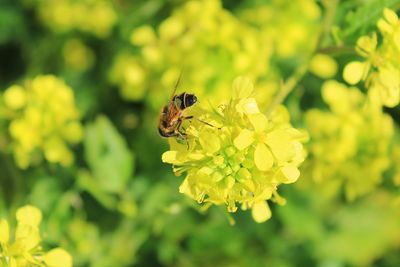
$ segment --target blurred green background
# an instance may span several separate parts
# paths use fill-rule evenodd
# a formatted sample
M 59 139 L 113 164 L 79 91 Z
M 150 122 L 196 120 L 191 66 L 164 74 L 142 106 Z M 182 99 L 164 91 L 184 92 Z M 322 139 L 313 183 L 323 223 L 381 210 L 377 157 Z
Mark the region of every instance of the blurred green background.
M 326 158 L 311 154 L 304 164 L 299 181 L 292 185 L 284 185 L 278 190 L 288 203 L 283 206 L 271 205 L 273 217 L 263 224 L 254 223 L 249 212 L 239 211 L 231 215 L 236 225 L 230 226 L 225 207 L 213 207 L 204 212 L 197 203 L 178 192 L 182 177 L 174 177 L 171 166 L 161 163 L 161 154 L 168 149 L 168 143 L 157 134 L 158 112 L 166 103 L 181 69 L 183 74 L 179 90 L 195 93 L 201 101 L 217 104 L 230 96 L 232 80 L 239 75 L 247 76 L 254 82 L 260 107 L 266 108 L 279 90 L 280 85 L 317 53 L 329 56 L 328 62 L 309 69 L 285 102 L 295 127 L 308 130 L 304 115 L 312 108 L 328 109 L 321 96 L 321 86 L 329 77 L 344 82 L 341 74 L 347 62 L 361 58 L 354 51 L 357 39 L 376 30 L 376 24 L 386 6 L 394 10 L 400 8 L 399 0 L 255 0 L 233 1 L 206 0 L 198 1 L 170 0 L 0 0 L 0 89 L 2 94 L 13 85 L 32 86 L 39 75 L 53 75 L 68 86 L 65 95 L 72 89 L 74 98 L 71 109 L 76 109 L 79 114 L 70 118 L 80 125 L 69 140 L 69 136 L 61 138 L 61 144 L 40 144 L 29 152 L 20 151 L 15 137 L 10 129 L 19 112 L 9 112 L 5 93 L 0 105 L 0 215 L 15 225 L 14 215 L 17 208 L 29 202 L 43 211 L 42 231 L 44 248 L 60 246 L 71 252 L 75 266 L 283 266 L 313 266 L 328 267 L 351 266 L 400 266 L 400 222 L 398 125 L 400 121 L 399 107 L 383 109 L 394 121 L 394 134 L 387 139 L 383 152 L 367 154 L 368 161 L 360 160 L 366 155 L 358 153 L 351 160 L 367 165 L 383 158 L 387 162 L 378 175 L 383 178 L 354 201 L 348 201 L 344 192 L 328 182 L 320 184 L 313 182 L 312 174 Z M 39 112 L 58 118 L 73 111 L 55 108 Z M 49 96 L 47 102 L 64 107 L 61 101 Z M 362 180 L 364 174 L 355 172 L 350 174 Z M 70 162 L 61 157 L 71 156 Z

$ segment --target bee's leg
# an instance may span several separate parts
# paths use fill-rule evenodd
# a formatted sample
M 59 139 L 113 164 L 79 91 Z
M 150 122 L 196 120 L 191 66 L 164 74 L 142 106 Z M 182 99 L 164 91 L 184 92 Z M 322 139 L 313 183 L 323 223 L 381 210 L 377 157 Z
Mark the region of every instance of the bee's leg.
M 178 142 L 181 143 L 185 142 L 187 146 L 188 151 L 189 149 L 189 143 L 187 138 L 187 134 L 183 132 L 180 129 L 176 131 L 177 137 Z
M 183 141 L 181 142 L 185 141 L 187 145 L 187 149 L 189 150 L 189 143 L 187 139 L 187 135 L 184 131 L 183 133 L 181 128 L 182 124 L 184 118 L 182 119 L 180 119 L 177 126 L 176 131 L 178 141 Z

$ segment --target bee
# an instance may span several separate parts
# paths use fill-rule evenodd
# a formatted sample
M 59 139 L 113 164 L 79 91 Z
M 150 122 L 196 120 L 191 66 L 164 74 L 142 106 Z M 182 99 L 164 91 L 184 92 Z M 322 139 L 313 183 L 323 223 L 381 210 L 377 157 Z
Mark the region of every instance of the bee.
M 176 90 L 179 84 L 181 78 L 180 74 L 171 96 L 168 104 L 162 108 L 160 113 L 158 129 L 159 133 L 162 137 L 176 137 L 180 140 L 186 140 L 186 135 L 181 129 L 182 124 L 184 120 L 191 119 L 194 117 L 192 116 L 184 116 L 183 111 L 187 108 L 192 106 L 198 101 L 197 97 L 193 94 L 188 93 L 184 92 L 180 94 L 176 95 Z

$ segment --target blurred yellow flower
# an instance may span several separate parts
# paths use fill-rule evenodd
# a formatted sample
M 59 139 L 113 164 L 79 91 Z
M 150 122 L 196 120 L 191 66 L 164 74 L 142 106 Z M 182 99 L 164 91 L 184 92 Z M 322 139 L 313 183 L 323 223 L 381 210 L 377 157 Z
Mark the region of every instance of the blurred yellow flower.
M 60 248 L 56 248 L 51 250 L 43 256 L 43 260 L 48 267 L 68 267 L 72 266 L 72 258 L 69 253 L 64 250 Z
M 356 88 L 347 88 L 344 84 L 334 81 L 326 81 L 322 88 L 322 95 L 330 110 L 326 111 L 312 109 L 306 113 L 306 121 L 311 140 L 309 148 L 310 153 L 309 168 L 310 174 L 314 181 L 330 190 L 329 194 L 336 194 L 343 185 L 348 200 L 352 200 L 373 190 L 381 181 L 383 173 L 389 166 L 390 161 L 389 152 L 393 130 L 393 122 L 390 116 L 383 113 L 379 106 L 367 101 L 366 97 Z
M 32 227 L 38 227 L 41 222 L 42 218 L 42 216 L 41 211 L 34 207 L 29 205 L 23 207 L 19 209 L 18 210 L 16 214 L 17 221 L 22 224 L 34 226 Z
M 271 1 L 255 1 L 255 4 L 245 8 L 239 13 L 240 18 L 259 28 L 260 29 L 259 38 L 265 43 L 271 44 L 274 52 L 279 58 L 287 58 L 307 54 L 314 46 L 314 41 L 318 36 L 319 29 L 320 25 L 319 20 L 321 16 L 321 10 L 315 0 L 299 0 L 295 1 L 279 0 L 273 0 Z
M 354 61 L 349 63 L 344 69 L 343 76 L 344 80 L 350 84 L 356 84 L 361 81 L 365 81 L 365 85 L 369 90 L 369 97 L 383 105 L 390 107 L 396 106 L 400 101 L 400 22 L 395 12 L 385 7 L 383 17 L 379 20 L 377 25 L 383 38 L 382 42 L 378 47 L 377 36 L 376 32 L 369 36 L 363 36 L 358 39 L 356 49 L 359 54 L 367 60 L 363 61 Z
M 45 252 L 40 245 L 41 241 L 39 230 L 39 226 L 42 216 L 41 211 L 35 207 L 28 205 L 17 210 L 17 225 L 14 242 L 10 243 L 10 230 L 8 222 L 2 218 L 0 221 L 0 260 L 1 266 L 20 267 L 36 266 L 41 267 L 51 266 L 54 267 L 72 267 L 72 257 L 64 250 L 60 248 L 53 249 L 48 252 Z
M 64 61 L 67 67 L 80 71 L 85 71 L 89 69 L 93 65 L 94 59 L 94 54 L 92 50 L 84 44 L 81 40 L 77 39 L 69 39 L 64 45 L 63 49 L 63 53 Z
M 25 87 L 14 85 L 7 89 L 4 93 L 3 97 L 5 105 L 10 111 L 9 121 L 10 119 L 9 131 L 12 141 L 12 148 L 18 167 L 25 168 L 32 164 L 38 151 L 42 151 L 45 159 L 51 162 L 69 165 L 73 162 L 73 155 L 67 144 L 75 144 L 81 141 L 83 134 L 82 126 L 79 121 L 79 113 L 75 105 L 73 93 L 72 89 L 66 85 L 63 81 L 51 75 L 39 76 L 26 83 Z
M 74 29 L 77 29 L 81 31 L 90 33 L 100 38 L 105 38 L 110 34 L 113 27 L 117 21 L 117 14 L 111 1 L 105 0 L 82 0 L 78 1 L 70 0 L 60 0 L 56 1 L 48 0 L 37 1 L 37 10 L 43 23 L 56 32 L 63 32 L 70 31 Z
M 266 83 L 269 72 L 269 63 L 272 49 L 268 38 L 261 38 L 257 28 L 243 22 L 223 7 L 220 0 L 192 0 L 185 2 L 155 28 L 147 24 L 141 25 L 134 29 L 130 37 L 132 45 L 140 52 L 136 55 L 122 52 L 116 57 L 109 77 L 113 84 L 117 85 L 123 98 L 131 101 L 146 100 L 148 105 L 157 110 L 168 97 L 179 73 L 183 70 L 182 86 L 195 88 L 199 97 L 212 95 L 211 101 L 217 102 L 230 96 L 230 81 L 239 75 L 246 75 L 252 78 L 263 93 L 261 101 L 266 102 L 274 92 Z
M 188 144 L 180 144 L 174 139 L 170 139 L 170 151 L 165 152 L 162 157 L 163 162 L 173 164 L 173 168 L 176 174 L 186 173 L 186 177 L 180 187 L 180 192 L 185 194 L 201 203 L 208 202 L 217 205 L 226 204 L 229 212 L 237 211 L 236 203 L 241 204 L 242 209 L 252 208 L 253 217 L 258 223 L 267 220 L 271 215 L 266 200 L 272 200 L 279 203 L 283 202 L 277 193 L 277 187 L 281 184 L 287 184 L 295 182 L 300 174 L 298 167 L 304 159 L 305 155 L 302 144 L 306 136 L 291 126 L 289 122 L 289 117 L 285 108 L 281 107 L 274 112 L 271 118 L 267 118 L 264 114 L 260 112 L 255 99 L 251 97 L 253 93 L 253 85 L 249 80 L 241 77 L 235 80 L 233 84 L 233 96 L 228 104 L 222 105 L 218 110 L 208 111 L 197 106 L 191 107 L 190 114 L 216 126 L 212 127 L 194 119 L 187 128 Z
M 12 85 L 4 94 L 4 102 L 6 106 L 7 107 L 13 110 L 17 110 L 20 109 L 25 106 L 26 102 L 26 94 L 24 90 L 21 86 L 16 85 Z
M 110 81 L 114 84 L 119 86 L 120 93 L 123 98 L 129 100 L 134 101 L 138 101 L 144 98 L 146 92 L 147 74 L 140 64 L 138 60 L 134 57 L 128 54 L 120 54 L 115 60 L 113 66 L 110 71 L 109 76 Z
M 324 79 L 332 78 L 337 73 L 338 67 L 338 66 L 335 60 L 331 57 L 327 55 L 321 54 L 315 54 L 311 60 L 309 68 L 310 72 L 311 72 L 321 78 Z

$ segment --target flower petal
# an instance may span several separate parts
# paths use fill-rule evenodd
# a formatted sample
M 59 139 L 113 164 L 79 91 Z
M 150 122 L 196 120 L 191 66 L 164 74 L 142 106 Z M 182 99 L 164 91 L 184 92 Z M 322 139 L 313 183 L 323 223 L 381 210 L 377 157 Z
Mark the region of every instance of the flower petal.
M 199 141 L 204 151 L 209 152 L 207 153 L 213 154 L 219 150 L 220 148 L 220 141 L 218 137 L 218 136 L 211 132 L 207 131 L 202 131 L 204 132 L 201 132 L 199 137 Z
M 9 240 L 9 225 L 7 221 L 3 219 L 1 219 L 0 222 L 0 243 L 3 244 L 7 244 Z
M 258 169 L 262 171 L 267 171 L 272 167 L 273 163 L 274 162 L 273 157 L 270 151 L 265 144 L 261 143 L 258 143 L 256 148 L 255 151 L 254 156 L 255 164 Z
M 39 228 L 31 225 L 25 224 L 21 224 L 19 223 L 16 230 L 15 236 L 16 240 L 22 241 L 23 246 L 20 248 L 25 252 L 27 252 L 31 250 L 40 244 L 41 240 L 41 238 L 39 232 Z
M 287 179 L 288 180 L 282 182 L 286 183 L 288 183 L 287 184 L 296 182 L 300 175 L 300 172 L 296 166 L 289 164 L 285 166 L 281 169 L 281 170 L 283 174 Z
M 19 225 L 20 224 L 29 225 L 29 226 L 38 227 L 42 219 L 42 215 L 41 211 L 37 208 L 33 206 L 29 205 L 27 205 L 22 207 L 17 210 L 16 217 Z
M 311 59 L 310 66 L 310 72 L 311 72 L 321 78 L 326 79 L 330 78 L 336 75 L 338 67 L 337 63 L 331 56 L 323 54 L 317 54 Z
M 241 99 L 237 105 L 236 104 L 236 108 L 237 112 L 247 114 L 255 114 L 260 113 L 256 100 L 253 98 L 244 98 L 246 99 Z
M 25 106 L 27 100 L 26 99 L 26 94 L 25 90 L 21 86 L 15 85 L 13 85 L 4 92 L 4 102 L 7 107 L 11 109 L 16 110 L 20 109 Z
M 343 77 L 345 81 L 352 85 L 356 84 L 362 79 L 364 72 L 366 64 L 362 62 L 354 61 L 355 62 L 351 62 L 345 66 L 343 73 Z
M 72 258 L 70 254 L 66 251 L 60 248 L 56 248 L 51 250 L 43 256 L 44 261 L 47 265 L 45 266 L 54 267 L 72 267 Z
M 167 151 L 162 154 L 162 162 L 167 163 L 174 164 L 176 162 L 177 158 L 177 153 L 179 152 L 175 151 Z
M 285 129 L 278 129 L 267 134 L 266 142 L 276 159 L 281 162 L 285 162 L 291 160 L 295 155 L 295 149 L 292 142 L 293 139 L 291 137 L 289 132 Z
M 242 150 L 246 148 L 251 145 L 254 141 L 253 132 L 249 130 L 245 129 L 244 128 L 234 140 L 234 144 L 237 149 Z
M 356 49 L 362 56 L 367 57 L 373 52 L 376 50 L 377 44 L 377 36 L 375 33 L 370 36 L 363 36 L 358 39 Z
M 254 220 L 258 223 L 262 223 L 266 221 L 270 218 L 271 218 L 271 211 L 266 201 L 260 201 L 262 202 L 255 203 L 252 208 L 252 216 Z
M 253 93 L 254 87 L 250 79 L 240 76 L 235 79 L 233 83 L 233 98 L 236 99 L 242 99 L 247 98 Z
M 261 113 L 257 113 L 259 114 L 252 114 L 248 115 L 248 119 L 249 119 L 256 132 L 262 132 L 266 130 L 268 125 L 268 121 L 267 117 L 263 114 Z
M 398 17 L 396 13 L 392 10 L 388 8 L 384 8 L 384 16 L 385 18 L 390 24 L 395 25 L 398 23 Z

